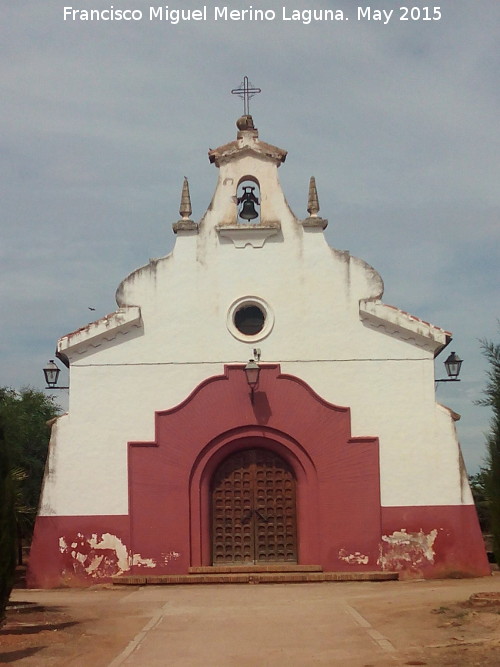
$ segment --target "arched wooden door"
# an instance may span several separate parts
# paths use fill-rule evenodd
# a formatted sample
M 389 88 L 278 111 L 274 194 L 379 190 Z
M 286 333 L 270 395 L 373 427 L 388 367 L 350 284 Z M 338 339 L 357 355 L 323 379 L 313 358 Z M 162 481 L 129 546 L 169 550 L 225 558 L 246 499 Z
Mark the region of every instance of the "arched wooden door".
M 296 495 L 296 481 L 293 471 L 286 461 L 273 452 L 265 449 L 257 448 L 239 451 L 224 460 L 214 474 L 211 487 L 212 507 L 212 544 L 213 564 L 237 564 L 269 562 L 297 562 Z

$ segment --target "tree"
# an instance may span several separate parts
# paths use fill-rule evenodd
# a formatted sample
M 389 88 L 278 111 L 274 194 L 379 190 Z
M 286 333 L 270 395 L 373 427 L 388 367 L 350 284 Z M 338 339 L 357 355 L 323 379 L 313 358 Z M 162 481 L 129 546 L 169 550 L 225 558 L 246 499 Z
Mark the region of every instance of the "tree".
M 14 496 L 16 522 L 19 541 L 30 538 L 40 494 L 50 434 L 50 429 L 47 423 L 57 415 L 60 410 L 52 397 L 28 387 L 17 391 L 3 386 L 0 390 L 0 415 L 3 425 L 5 443 L 9 453 L 10 461 L 9 473 L 10 477 L 9 485 Z
M 22 565 L 23 561 L 23 539 L 31 535 L 37 510 L 37 506 L 32 506 L 25 504 L 25 497 L 23 483 L 28 477 L 27 473 L 21 467 L 11 468 L 10 475 L 14 501 L 14 512 L 17 534 L 17 539 L 18 565 Z
M 484 390 L 484 398 L 480 400 L 478 404 L 492 407 L 492 415 L 489 432 L 487 434 L 487 447 L 485 485 L 485 490 L 489 503 L 490 526 L 493 538 L 493 550 L 496 562 L 500 564 L 500 345 L 488 340 L 481 340 L 481 347 L 484 355 L 489 363 L 489 369 L 487 373 L 487 384 Z
M 10 470 L 9 454 L 2 426 L 1 414 L 0 417 L 0 627 L 5 617 L 5 610 L 13 586 L 16 561 L 16 527 L 14 511 L 14 495 Z
M 482 533 L 489 535 L 491 534 L 491 528 L 490 505 L 488 488 L 489 482 L 489 469 L 485 467 L 481 467 L 479 471 L 473 475 L 469 475 L 469 483 L 474 500 Z

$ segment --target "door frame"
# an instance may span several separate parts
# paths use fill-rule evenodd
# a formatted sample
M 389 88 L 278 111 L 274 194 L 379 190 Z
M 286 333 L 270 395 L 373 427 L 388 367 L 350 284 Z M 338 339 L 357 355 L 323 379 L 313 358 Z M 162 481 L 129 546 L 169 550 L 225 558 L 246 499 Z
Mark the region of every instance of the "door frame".
M 318 488 L 316 471 L 311 460 L 303 448 L 287 435 L 275 430 L 260 426 L 237 429 L 221 435 L 205 447 L 196 461 L 190 480 L 190 510 L 191 550 L 190 559 L 192 567 L 212 565 L 212 527 L 211 504 L 211 482 L 215 472 L 224 459 L 240 450 L 257 448 L 266 449 L 274 452 L 288 463 L 295 477 L 296 487 L 297 564 L 314 564 L 319 562 L 319 518 L 316 509 L 318 505 Z

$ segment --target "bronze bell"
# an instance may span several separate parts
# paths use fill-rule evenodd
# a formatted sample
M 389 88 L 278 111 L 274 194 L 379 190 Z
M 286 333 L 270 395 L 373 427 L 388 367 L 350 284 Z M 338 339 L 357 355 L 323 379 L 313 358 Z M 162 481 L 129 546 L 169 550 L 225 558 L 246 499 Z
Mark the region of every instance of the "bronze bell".
M 255 203 L 259 204 L 257 197 L 253 193 L 255 188 L 250 186 L 244 186 L 243 189 L 244 191 L 242 195 L 238 200 L 238 204 L 242 204 L 241 211 L 240 209 L 239 215 L 242 219 L 247 220 L 252 220 L 258 217 L 258 213 L 255 208 Z
M 258 214 L 256 210 L 253 202 L 249 200 L 243 202 L 243 205 L 240 214 L 239 214 L 241 218 L 247 220 L 251 220 L 257 218 Z

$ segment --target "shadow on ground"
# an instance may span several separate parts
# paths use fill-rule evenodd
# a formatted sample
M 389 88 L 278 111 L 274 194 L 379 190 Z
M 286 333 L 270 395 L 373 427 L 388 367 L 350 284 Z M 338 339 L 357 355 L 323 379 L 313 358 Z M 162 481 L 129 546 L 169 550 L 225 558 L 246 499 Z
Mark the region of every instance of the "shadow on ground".
M 67 621 L 69 622 L 50 623 L 28 624 L 15 627 L 10 627 L 8 626 L 0 631 L 0 636 L 7 635 L 12 635 L 35 634 L 39 632 L 51 630 L 60 630 L 79 624 L 75 621 Z
M 44 645 L 39 647 L 31 647 L 20 650 L 9 651 L 5 652 L 0 652 L 0 664 L 5 664 L 15 662 L 24 658 L 27 658 L 32 656 L 44 648 Z

